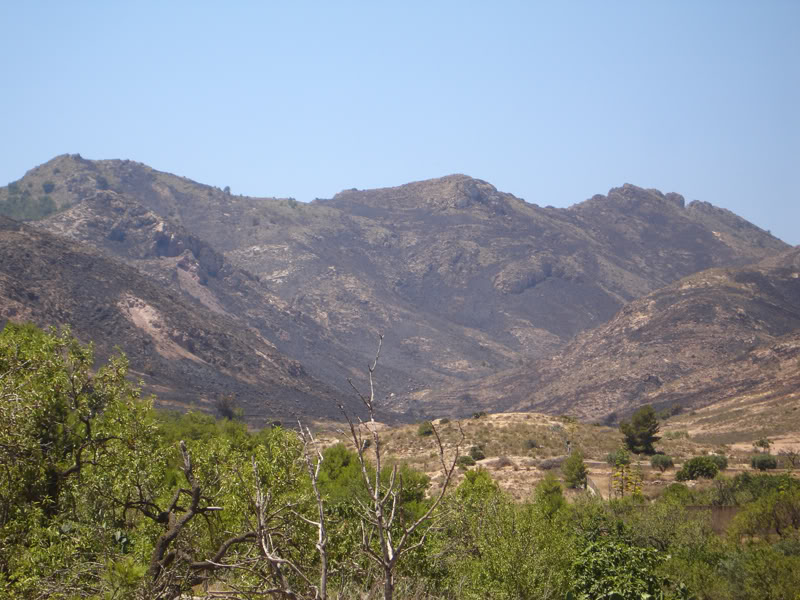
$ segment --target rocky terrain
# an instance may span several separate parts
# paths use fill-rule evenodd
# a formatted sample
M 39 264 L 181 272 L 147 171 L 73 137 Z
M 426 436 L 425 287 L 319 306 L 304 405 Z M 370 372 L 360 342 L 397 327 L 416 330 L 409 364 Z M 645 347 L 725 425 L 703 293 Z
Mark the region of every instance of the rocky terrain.
M 297 416 L 337 416 L 337 397 L 329 387 L 308 375 L 302 364 L 277 352 L 272 344 L 254 331 L 235 326 L 229 317 L 184 300 L 173 290 L 158 284 L 140 272 L 87 247 L 0 216 L 0 320 L 32 321 L 41 325 L 70 325 L 75 335 L 84 342 L 94 341 L 97 359 L 106 359 L 121 347 L 130 361 L 132 377 L 143 380 L 148 391 L 157 393 L 160 404 L 184 409 L 192 406 L 213 412 L 218 398 L 231 394 L 247 419 L 262 425 L 266 419 L 290 420 Z
M 22 179 L 0 190 L 0 209 L 32 205 L 37 227 L 92 247 L 136 269 L 158 287 L 205 315 L 203 323 L 220 327 L 241 340 L 254 335 L 290 361 L 298 361 L 310 377 L 334 387 L 342 398 L 352 396 L 347 377 L 361 377 L 374 353 L 378 334 L 386 335 L 378 391 L 388 408 L 407 418 L 438 411 L 466 412 L 483 406 L 568 412 L 592 419 L 630 408 L 634 396 L 689 373 L 689 362 L 712 366 L 777 337 L 792 319 L 752 333 L 736 333 L 730 345 L 722 339 L 729 329 L 720 326 L 705 333 L 718 345 L 695 345 L 702 358 L 667 359 L 670 366 L 634 375 L 646 378 L 635 392 L 618 393 L 605 384 L 602 398 L 583 408 L 571 400 L 591 386 L 578 376 L 544 393 L 548 363 L 555 378 L 616 350 L 605 346 L 602 329 L 565 347 L 575 335 L 604 325 L 628 303 L 703 269 L 741 266 L 775 256 L 789 246 L 730 212 L 696 200 L 687 204 L 680 195 L 626 185 L 566 209 L 536 206 L 462 174 L 377 190 L 346 190 L 333 198 L 305 204 L 289 199 L 243 197 L 126 160 L 91 161 L 65 154 L 29 171 Z M 674 317 L 654 315 L 670 302 L 660 297 L 647 314 L 654 327 Z M 609 359 L 606 366 L 629 370 L 629 360 Z M 630 305 L 624 309 L 639 314 L 645 307 Z M 653 345 L 637 351 L 655 357 Z M 574 353 L 588 343 L 593 353 Z M 657 352 L 669 352 L 666 340 Z
M 415 400 L 435 414 L 481 410 L 531 410 L 572 415 L 582 419 L 614 422 L 640 405 L 698 407 L 722 401 L 775 400 L 786 407 L 797 401 L 800 380 L 800 248 L 796 248 L 747 267 L 710 269 L 691 275 L 628 304 L 606 324 L 580 334 L 556 355 L 477 381 L 447 390 L 423 393 Z

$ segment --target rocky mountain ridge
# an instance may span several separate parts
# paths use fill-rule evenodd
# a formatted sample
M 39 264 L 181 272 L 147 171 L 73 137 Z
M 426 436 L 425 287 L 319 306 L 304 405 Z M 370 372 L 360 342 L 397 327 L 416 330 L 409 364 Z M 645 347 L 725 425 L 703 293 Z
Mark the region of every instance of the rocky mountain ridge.
M 538 206 L 497 190 L 488 183 L 461 174 L 378 190 L 345 190 L 331 199 L 305 204 L 289 199 L 243 197 L 125 160 L 91 161 L 65 154 L 32 170 L 12 186 L 18 199 L 21 190 L 48 191 L 55 209 L 36 225 L 111 254 L 238 328 L 251 328 L 282 353 L 300 362 L 310 375 L 348 395 L 347 377 L 360 377 L 373 354 L 378 333 L 386 335 L 379 394 L 390 397 L 386 405 L 411 416 L 425 412 L 429 391 L 481 379 L 558 351 L 576 334 L 605 323 L 628 302 L 702 269 L 749 264 L 783 251 L 789 246 L 730 212 L 702 202 L 686 203 L 680 195 L 627 185 L 565 209 Z M 13 195 L 9 187 L 0 189 L 0 207 Z

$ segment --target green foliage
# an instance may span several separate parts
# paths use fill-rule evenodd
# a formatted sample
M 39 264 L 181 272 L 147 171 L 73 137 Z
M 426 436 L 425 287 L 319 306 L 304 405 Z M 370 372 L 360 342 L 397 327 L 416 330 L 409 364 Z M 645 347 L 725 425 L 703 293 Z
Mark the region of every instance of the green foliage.
M 45 181 L 42 185 L 42 188 L 45 194 L 49 194 L 53 192 L 54 191 L 56 186 L 54 182 L 47 180 L 49 181 Z
M 771 442 L 766 438 L 761 438 L 753 443 L 753 447 L 762 451 L 763 452 L 768 452 L 771 446 Z
M 698 456 L 686 461 L 676 475 L 676 480 L 680 481 L 695 480 L 701 478 L 711 479 L 715 477 L 719 470 L 716 462 L 708 456 Z
M 639 600 L 656 597 L 661 594 L 665 581 L 657 575 L 657 569 L 665 557 L 655 549 L 631 545 L 627 540 L 614 536 L 599 536 L 587 543 L 572 565 L 573 575 L 573 591 L 575 600 Z
M 554 517 L 557 513 L 566 507 L 566 502 L 561 484 L 553 474 L 547 473 L 534 490 L 534 501 L 540 508 L 543 514 L 550 518 Z
M 102 175 L 98 175 L 96 178 L 96 188 L 99 190 L 105 190 L 110 189 L 110 185 L 108 179 Z
M 733 537 L 775 535 L 781 538 L 800 540 L 800 488 L 797 486 L 787 487 L 783 489 L 777 489 L 766 494 L 745 506 L 736 516 L 729 532 Z
M 630 421 L 625 421 L 620 424 L 620 430 L 625 437 L 625 444 L 630 451 L 637 453 L 653 454 L 655 451 L 653 444 L 661 438 L 657 435 L 659 431 L 659 423 L 652 406 L 646 405 L 639 408 L 633 415 Z
M 767 454 L 757 454 L 752 456 L 750 461 L 751 467 L 760 471 L 777 468 L 777 461 L 774 456 Z
M 652 467 L 662 472 L 662 473 L 674 466 L 673 458 L 664 454 L 656 454 L 651 457 L 650 463 Z
M 196 413 L 156 413 L 125 378 L 125 360 L 118 357 L 105 366 L 93 366 L 91 352 L 65 332 L 43 332 L 31 326 L 8 325 L 0 338 L 0 598 L 144 598 L 188 596 L 206 581 L 214 590 L 244 590 L 237 597 L 264 597 L 263 591 L 279 585 L 254 537 L 257 493 L 267 500 L 264 527 L 270 531 L 274 550 L 298 567 L 284 574 L 299 597 L 314 597 L 317 531 L 306 519 L 318 518 L 298 435 L 279 426 L 251 433 L 242 422 Z M 669 485 L 659 499 L 649 503 L 636 493 L 610 502 L 580 494 L 568 505 L 558 480 L 548 474 L 536 488 L 530 502 L 516 503 L 497 486 L 486 469 L 465 470 L 462 483 L 444 498 L 436 528 L 422 527 L 410 543 L 420 545 L 397 565 L 397 594 L 442 599 L 687 598 L 751 600 L 794 598 L 800 588 L 800 482 L 789 474 L 742 473 L 732 478 L 718 476 L 710 486 Z M 363 503 L 369 502 L 357 454 L 339 443 L 324 450 L 318 484 L 325 504 L 331 572 L 329 597 L 359 597 L 380 583 L 381 575 L 362 551 Z M 398 505 L 391 532 L 394 539 L 429 507 L 427 475 L 398 464 Z M 688 511 L 689 503 L 741 506 L 725 537 L 712 533 L 707 511 Z M 230 536 L 243 536 L 215 563 L 248 566 L 236 569 L 191 567 L 211 558 Z M 712 455 L 689 460 L 682 470 L 694 477 L 720 468 Z M 170 524 L 183 523 L 168 543 L 170 562 L 151 564 Z M 616 470 L 635 482 L 629 453 L 624 448 L 609 457 Z M 566 480 L 580 480 L 582 458 L 576 451 L 563 464 Z M 393 468 L 390 464 L 379 473 L 380 488 L 386 493 Z M 187 519 L 194 491 L 203 512 Z M 192 482 L 185 472 L 186 456 L 191 456 Z M 374 466 L 364 465 L 368 477 L 375 478 Z M 460 462 L 473 460 L 475 447 Z
M 46 333 L 30 325 L 8 324 L 0 335 L 0 496 L 0 572 L 13 582 L 14 596 L 23 597 L 68 584 L 86 592 L 94 589 L 100 563 L 79 562 L 86 553 L 109 557 L 123 552 L 127 546 L 114 542 L 110 529 L 116 526 L 114 505 L 109 504 L 109 493 L 124 483 L 120 479 L 130 472 L 129 448 L 148 450 L 149 459 L 156 432 L 148 401 L 139 400 L 139 392 L 125 380 L 127 363 L 119 357 L 92 373 L 92 347 L 82 347 L 67 331 Z M 98 510 L 105 511 L 110 519 L 97 523 Z M 56 580 L 57 573 L 68 572 L 70 576 Z
M 428 436 L 433 435 L 434 431 L 433 425 L 431 421 L 425 421 L 420 423 L 417 429 L 417 435 L 422 436 Z
M 569 567 L 573 554 L 564 520 L 550 519 L 538 502 L 519 505 L 510 500 L 492 480 L 487 471 L 479 468 L 467 472 L 465 479 L 449 500 L 447 510 L 452 510 L 453 517 L 444 523 L 444 529 L 436 535 L 432 542 L 432 555 L 439 557 L 442 562 L 439 580 L 445 597 L 481 600 L 488 598 L 508 600 L 524 598 L 562 599 L 568 590 Z
M 485 453 L 481 445 L 472 445 L 469 450 L 469 455 L 473 460 L 477 461 L 485 459 L 486 457 Z
M 457 460 L 457 465 L 460 467 L 465 467 L 474 466 L 477 462 L 469 455 L 460 455 Z
M 566 484 L 570 488 L 585 488 L 587 484 L 587 471 L 582 452 L 574 450 L 561 466 L 564 475 Z
M 618 449 L 606 455 L 605 460 L 608 465 L 615 467 L 628 466 L 631 462 L 631 458 L 629 452 L 624 448 L 618 448 Z
M 728 468 L 728 460 L 726 456 L 718 454 L 712 454 L 707 456 L 716 464 L 719 471 L 723 471 Z

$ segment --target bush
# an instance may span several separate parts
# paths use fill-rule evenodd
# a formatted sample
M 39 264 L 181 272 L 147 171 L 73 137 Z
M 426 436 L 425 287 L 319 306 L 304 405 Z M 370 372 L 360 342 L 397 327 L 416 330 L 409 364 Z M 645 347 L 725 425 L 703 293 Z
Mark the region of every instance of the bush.
M 682 481 L 693 480 L 701 478 L 711 479 L 715 477 L 719 469 L 716 462 L 710 456 L 699 456 L 691 459 L 686 462 L 676 475 L 676 481 Z
M 447 417 L 443 418 L 442 417 L 439 421 L 439 424 L 444 425 L 449 423 L 450 422 L 449 418 L 445 418 Z
M 52 181 L 47 181 L 43 183 L 42 187 L 45 194 L 49 194 L 54 191 L 56 186 L 55 185 Z
M 538 444 L 537 440 L 533 439 L 534 438 L 530 438 L 525 441 L 525 448 L 529 450 L 539 448 L 539 444 Z
M 708 456 L 717 466 L 719 471 L 722 471 L 728 468 L 728 459 L 723 455 L 713 454 Z
M 457 466 L 462 467 L 474 466 L 476 463 L 475 459 L 468 455 L 460 455 L 457 460 Z
M 469 455 L 474 461 L 482 460 L 487 457 L 481 446 L 472 446 L 469 450 Z
M 777 461 L 774 456 L 767 454 L 758 454 L 751 457 L 751 467 L 758 470 L 763 471 L 777 468 Z
M 432 425 L 431 421 L 425 421 L 420 423 L 417 430 L 417 434 L 420 436 L 428 436 L 433 435 L 434 431 L 433 425 Z
M 513 468 L 514 464 L 513 462 L 509 457 L 505 456 L 500 456 L 495 462 L 494 466 L 497 468 L 502 468 L 512 466 Z
M 541 460 L 537 465 L 540 470 L 548 470 L 556 468 L 561 466 L 565 461 L 567 457 L 565 456 L 559 456 Z
M 487 416 L 487 415 L 486 411 L 480 411 L 473 413 L 472 418 L 475 419 L 479 419 Z
M 650 463 L 652 467 L 658 470 L 663 473 L 668 469 L 673 467 L 674 463 L 672 457 L 662 454 L 655 454 L 651 459 Z

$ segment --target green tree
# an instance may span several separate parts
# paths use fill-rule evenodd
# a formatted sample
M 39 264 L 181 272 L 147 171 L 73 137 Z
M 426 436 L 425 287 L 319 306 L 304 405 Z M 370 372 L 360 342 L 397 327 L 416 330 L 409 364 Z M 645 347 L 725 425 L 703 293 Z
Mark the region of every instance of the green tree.
M 620 430 L 625 437 L 625 443 L 629 450 L 635 453 L 653 454 L 655 451 L 653 444 L 661 438 L 657 435 L 659 431 L 659 423 L 654 410 L 652 406 L 646 405 L 641 407 L 634 413 L 629 421 L 625 421 L 620 424 Z
M 657 469 L 662 473 L 674 466 L 673 460 L 670 456 L 663 454 L 656 454 L 651 457 L 651 466 Z
M 587 469 L 584 460 L 583 453 L 579 450 L 574 450 L 561 466 L 564 475 L 566 484 L 570 488 L 576 488 L 585 489 L 587 484 Z
M 763 471 L 777 468 L 777 459 L 773 456 L 769 454 L 756 454 L 751 457 L 751 467 L 758 470 Z
M 140 399 L 138 390 L 126 381 L 127 362 L 118 357 L 93 373 L 92 348 L 80 345 L 67 330 L 44 332 L 33 326 L 8 323 L 0 335 L 0 538 L 0 581 L 5 578 L 14 597 L 46 596 L 59 589 L 72 589 L 76 595 L 98 594 L 104 567 L 103 558 L 112 562 L 127 551 L 134 536 L 111 537 L 113 532 L 127 529 L 109 499 L 121 476 L 128 471 L 119 459 L 135 447 L 151 449 L 157 435 L 149 401 Z

